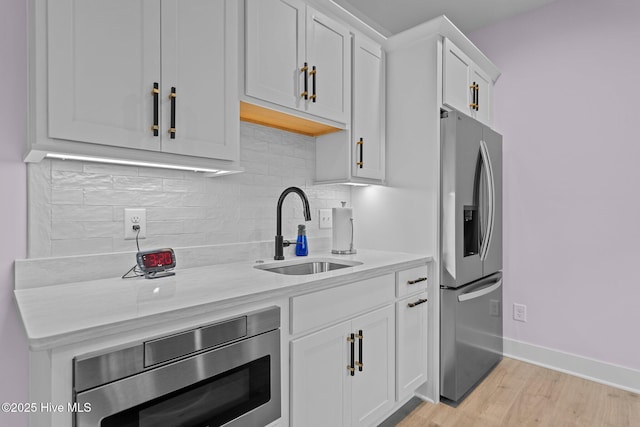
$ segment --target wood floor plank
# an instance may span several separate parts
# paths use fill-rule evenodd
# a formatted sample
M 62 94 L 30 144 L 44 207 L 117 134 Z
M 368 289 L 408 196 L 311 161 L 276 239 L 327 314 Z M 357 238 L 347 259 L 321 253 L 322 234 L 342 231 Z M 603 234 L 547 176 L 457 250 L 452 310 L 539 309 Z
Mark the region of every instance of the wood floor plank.
M 474 391 L 456 408 L 441 403 L 437 405 L 426 402 L 420 405 L 399 423 L 398 427 L 490 427 L 537 426 L 548 427 L 640 427 L 640 395 L 505 357 Z

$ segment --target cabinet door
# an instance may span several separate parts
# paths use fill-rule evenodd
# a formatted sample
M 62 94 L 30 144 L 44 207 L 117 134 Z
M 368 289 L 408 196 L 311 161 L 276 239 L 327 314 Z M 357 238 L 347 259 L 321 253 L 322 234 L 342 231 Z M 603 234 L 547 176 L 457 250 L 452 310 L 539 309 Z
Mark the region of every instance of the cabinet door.
M 162 121 L 161 125 L 162 151 L 171 153 L 231 160 L 237 160 L 239 153 L 239 106 L 237 96 L 237 56 L 238 6 L 235 0 L 162 0 L 162 82 L 161 87 Z M 175 87 L 175 121 L 172 122 L 172 102 L 169 97 L 171 89 Z M 169 134 L 169 127 L 175 127 L 174 139 Z
M 397 303 L 397 399 L 402 400 L 413 394 L 416 388 L 427 380 L 427 315 L 428 303 L 419 303 L 427 298 L 427 291 L 401 300 Z
M 353 331 L 358 335 L 362 330 L 362 338 L 356 340 L 356 347 L 357 361 L 362 363 L 362 371 L 357 369 L 353 378 L 351 400 L 351 426 L 358 426 L 372 425 L 388 412 L 394 404 L 395 349 L 394 328 L 394 309 L 392 305 L 356 318 L 352 322 Z
M 384 119 L 382 112 L 383 105 L 382 58 L 382 52 L 380 46 L 357 35 L 354 40 L 354 64 L 352 84 L 353 92 L 352 114 L 353 120 L 352 145 L 352 174 L 357 177 L 384 180 L 384 148 L 383 129 L 381 125 Z
M 307 6 L 307 38 L 306 42 L 307 52 L 307 61 L 310 68 L 310 73 L 308 81 L 310 97 L 306 102 L 306 108 L 308 112 L 321 117 L 343 123 L 348 123 L 351 86 L 350 80 L 351 74 L 351 48 L 350 33 L 346 28 L 311 8 Z
M 156 0 L 58 0 L 48 2 L 48 103 L 49 137 L 140 149 L 159 150 L 160 142 L 150 129 L 153 123 L 153 97 L 151 93 L 155 82 L 160 83 L 160 3 Z
M 472 63 L 469 57 L 447 39 L 445 38 L 443 45 L 443 104 L 458 110 L 468 115 L 471 114 L 471 90 L 469 80 L 471 71 Z
M 335 427 L 344 426 L 348 407 L 345 403 L 351 383 L 347 366 L 350 362 L 350 348 L 347 338 L 351 332 L 350 326 L 351 322 L 345 322 L 293 341 L 291 345 L 291 426 L 320 427 L 330 426 Z
M 474 65 L 471 69 L 470 74 L 471 83 L 474 83 L 478 85 L 477 93 L 478 109 L 476 110 L 472 110 L 472 116 L 478 120 L 490 126 L 492 122 L 492 113 L 491 109 L 492 105 L 492 90 L 493 86 L 490 77 L 483 71 Z
M 250 96 L 291 108 L 301 108 L 305 105 L 302 97 L 304 73 L 300 71 L 304 64 L 305 22 L 305 4 L 300 0 L 246 0 L 245 15 L 246 19 L 245 32 L 246 41 L 245 60 L 246 74 L 245 78 L 246 94 Z

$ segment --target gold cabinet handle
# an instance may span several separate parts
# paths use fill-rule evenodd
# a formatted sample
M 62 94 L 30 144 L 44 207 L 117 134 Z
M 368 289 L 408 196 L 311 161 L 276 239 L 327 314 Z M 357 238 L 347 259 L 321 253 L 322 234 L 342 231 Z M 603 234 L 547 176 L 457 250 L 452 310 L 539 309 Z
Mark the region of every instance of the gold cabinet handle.
M 303 68 L 300 68 L 300 72 L 304 72 L 304 90 L 301 94 L 301 98 L 302 96 L 306 101 L 308 98 L 308 65 L 305 61 Z
M 347 337 L 347 342 L 351 343 L 350 344 L 350 365 L 347 365 L 347 369 L 350 373 L 351 377 L 355 375 L 355 334 L 351 333 L 349 337 Z
M 177 96 L 175 87 L 172 87 L 169 97 L 171 101 L 171 120 L 170 127 L 168 131 L 170 135 L 170 139 L 175 139 L 176 131 L 176 100 Z
M 150 128 L 154 136 L 159 136 L 159 92 L 160 94 L 159 87 L 159 83 L 154 81 L 153 88 L 151 94 L 153 98 L 153 114 L 154 118 L 153 120 L 153 124 Z
M 360 148 L 359 159 L 360 160 L 356 162 L 356 164 L 359 168 L 363 168 L 363 164 L 364 164 L 363 160 L 364 142 L 363 138 L 361 137 L 356 143 Z
M 363 331 L 359 330 L 357 336 L 356 334 L 356 338 L 359 340 L 359 358 L 360 360 L 355 363 L 355 366 L 357 366 L 359 371 L 363 371 Z
M 477 111 L 478 111 L 479 107 L 479 86 L 476 82 L 472 82 L 474 83 L 468 87 L 472 90 L 472 103 L 468 105 L 471 108 Z
M 428 299 L 418 299 L 416 302 L 410 303 L 407 304 L 409 308 L 413 308 L 414 307 L 422 304 L 428 302 Z
M 314 104 L 315 103 L 317 98 L 316 87 L 316 75 L 317 73 L 316 66 L 313 66 L 312 69 L 309 74 L 312 76 L 312 94 L 310 98 Z

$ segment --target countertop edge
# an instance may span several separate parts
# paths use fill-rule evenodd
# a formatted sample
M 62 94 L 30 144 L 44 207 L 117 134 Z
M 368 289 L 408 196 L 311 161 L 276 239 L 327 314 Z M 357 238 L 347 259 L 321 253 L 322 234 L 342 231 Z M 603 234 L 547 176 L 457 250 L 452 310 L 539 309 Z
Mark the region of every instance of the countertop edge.
M 405 261 L 395 262 L 385 266 L 375 267 L 365 271 L 344 273 L 344 275 L 321 278 L 316 281 L 294 284 L 283 288 L 273 289 L 219 300 L 152 314 L 133 319 L 128 319 L 64 333 L 49 335 L 41 337 L 34 337 L 29 334 L 28 326 L 24 324 L 30 351 L 45 351 L 69 345 L 77 344 L 90 339 L 94 339 L 98 336 L 107 337 L 136 329 L 159 325 L 204 314 L 215 309 L 226 309 L 248 304 L 280 298 L 288 298 L 299 295 L 320 291 L 395 272 L 428 264 L 435 259 L 431 256 L 416 255 L 416 258 Z M 19 310 L 20 310 L 18 298 L 14 295 Z

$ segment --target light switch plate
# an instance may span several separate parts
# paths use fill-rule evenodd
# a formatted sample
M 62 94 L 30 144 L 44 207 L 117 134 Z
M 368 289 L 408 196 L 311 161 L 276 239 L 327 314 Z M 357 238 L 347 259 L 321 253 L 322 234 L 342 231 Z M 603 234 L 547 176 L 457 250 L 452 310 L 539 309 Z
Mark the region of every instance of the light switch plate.
M 330 209 L 319 209 L 319 228 L 322 229 L 328 229 L 332 228 L 332 210 Z

